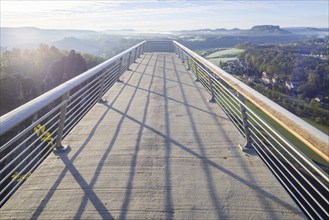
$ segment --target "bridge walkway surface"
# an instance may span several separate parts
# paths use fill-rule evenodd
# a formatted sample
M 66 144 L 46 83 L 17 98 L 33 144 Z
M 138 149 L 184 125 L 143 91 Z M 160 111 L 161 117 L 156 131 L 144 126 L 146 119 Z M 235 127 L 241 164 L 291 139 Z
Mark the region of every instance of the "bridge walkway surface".
M 244 143 L 244 139 L 217 104 L 207 102 L 209 95 L 199 82 L 194 82 L 194 76 L 188 71 L 174 53 L 144 53 L 121 78 L 122 82 L 117 83 L 103 96 L 108 102 L 96 104 L 68 135 L 62 143 L 70 145 L 65 153 L 51 154 L 0 210 L 0 219 L 23 219 L 27 218 L 50 219 L 301 219 L 306 218 L 288 194 L 256 154 L 245 154 L 238 147 L 238 143 Z

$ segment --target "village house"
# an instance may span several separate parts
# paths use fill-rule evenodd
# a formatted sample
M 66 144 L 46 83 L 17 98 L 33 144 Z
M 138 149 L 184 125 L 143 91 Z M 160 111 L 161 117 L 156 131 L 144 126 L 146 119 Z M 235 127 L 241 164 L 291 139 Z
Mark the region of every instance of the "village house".
M 265 70 L 262 74 L 262 75 L 261 79 L 263 83 L 267 85 L 270 84 L 277 84 L 278 82 L 278 76 L 271 77 Z
M 261 81 L 262 79 L 263 83 L 267 84 L 271 84 L 272 80 L 270 76 L 268 75 L 266 71 L 265 70 L 262 74 Z
M 300 85 L 304 83 L 300 81 L 301 82 L 297 82 L 287 81 L 286 80 L 285 85 L 289 90 L 294 90 Z
M 256 78 L 253 76 L 249 76 L 247 79 L 249 82 L 254 83 Z

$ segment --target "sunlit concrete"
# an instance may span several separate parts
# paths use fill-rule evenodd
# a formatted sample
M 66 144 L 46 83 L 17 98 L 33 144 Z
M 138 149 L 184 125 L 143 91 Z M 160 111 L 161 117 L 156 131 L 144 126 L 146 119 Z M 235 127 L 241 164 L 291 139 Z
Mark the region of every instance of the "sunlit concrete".
M 187 70 L 174 53 L 152 53 L 143 55 L 122 77 L 123 83 L 117 83 L 105 95 L 106 103 L 96 105 L 65 139 L 64 143 L 70 146 L 67 152 L 59 155 L 51 154 L 40 167 L 12 197 L 0 211 L 0 219 L 23 219 L 27 218 L 52 219 L 299 219 L 304 218 L 303 214 L 258 156 L 253 153 L 247 154 L 240 151 L 237 145 L 245 142 L 243 137 L 216 104 L 207 102 L 209 95 Z

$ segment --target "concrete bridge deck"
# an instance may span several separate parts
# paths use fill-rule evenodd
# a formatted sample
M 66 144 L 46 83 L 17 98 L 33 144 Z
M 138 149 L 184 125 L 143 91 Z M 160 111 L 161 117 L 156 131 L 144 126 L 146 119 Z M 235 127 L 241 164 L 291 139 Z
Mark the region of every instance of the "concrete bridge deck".
M 24 219 L 28 218 L 51 219 L 302 219 L 304 215 L 257 155 L 247 155 L 240 151 L 236 144 L 245 142 L 243 137 L 216 104 L 208 103 L 209 95 L 187 70 L 173 53 L 149 53 L 143 55 L 122 77 L 123 83 L 116 83 L 104 96 L 108 103 L 95 105 L 63 141 L 70 146 L 68 151 L 59 155 L 51 154 L 24 184 L 0 210 L 0 219 Z

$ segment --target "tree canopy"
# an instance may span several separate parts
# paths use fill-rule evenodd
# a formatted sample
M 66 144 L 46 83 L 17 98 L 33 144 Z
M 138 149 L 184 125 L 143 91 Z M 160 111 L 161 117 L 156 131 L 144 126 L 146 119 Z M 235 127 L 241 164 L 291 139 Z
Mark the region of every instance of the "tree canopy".
M 2 115 L 40 95 L 45 92 L 69 79 L 70 79 L 95 66 L 104 61 L 105 59 L 88 54 L 82 54 L 77 53 L 73 50 L 69 53 L 64 50 L 60 50 L 53 46 L 49 46 L 45 44 L 40 44 L 38 48 L 33 50 L 21 50 L 16 48 L 9 51 L 6 51 L 1 54 L 0 93 L 0 103 L 1 101 L 0 114 Z

